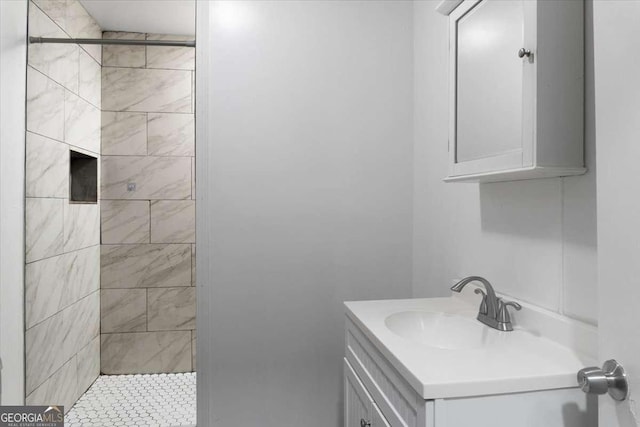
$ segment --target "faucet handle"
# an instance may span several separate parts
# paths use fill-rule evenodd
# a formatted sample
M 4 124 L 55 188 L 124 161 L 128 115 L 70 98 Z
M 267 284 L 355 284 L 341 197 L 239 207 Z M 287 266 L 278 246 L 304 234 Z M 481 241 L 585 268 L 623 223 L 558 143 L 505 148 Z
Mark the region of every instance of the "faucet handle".
M 497 320 L 501 323 L 510 324 L 511 320 L 510 314 L 507 308 L 508 306 L 512 306 L 514 308 L 518 311 L 522 309 L 522 306 L 516 302 L 512 301 L 506 301 L 506 302 L 499 298 L 498 303 L 498 316 Z
M 479 310 L 479 314 L 486 315 L 488 314 L 487 298 L 487 294 L 481 289 L 477 288 L 474 291 L 475 294 L 480 294 L 482 295 L 482 299 Z

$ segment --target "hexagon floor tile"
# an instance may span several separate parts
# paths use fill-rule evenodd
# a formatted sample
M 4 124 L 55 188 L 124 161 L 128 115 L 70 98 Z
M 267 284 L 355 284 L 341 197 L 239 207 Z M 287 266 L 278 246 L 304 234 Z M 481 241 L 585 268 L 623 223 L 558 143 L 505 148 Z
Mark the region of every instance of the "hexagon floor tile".
M 65 427 L 105 427 L 122 426 L 175 427 L 196 426 L 196 373 L 191 373 L 171 374 L 119 375 L 100 376 L 65 416 Z

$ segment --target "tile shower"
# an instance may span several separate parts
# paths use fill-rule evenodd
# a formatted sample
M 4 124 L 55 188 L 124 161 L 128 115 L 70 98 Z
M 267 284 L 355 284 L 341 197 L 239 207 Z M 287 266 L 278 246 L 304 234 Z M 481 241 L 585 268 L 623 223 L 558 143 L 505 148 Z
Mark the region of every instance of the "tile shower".
M 195 334 L 195 293 L 193 267 L 195 247 L 194 154 L 193 73 L 195 65 L 195 49 L 145 46 L 103 46 L 102 78 L 102 177 L 101 210 L 102 246 L 101 261 L 101 367 L 104 374 L 123 374 L 191 371 L 195 368 L 193 353 Z M 103 38 L 148 39 L 181 39 L 176 36 L 114 32 L 105 32 Z
M 25 286 L 26 404 L 56 402 L 68 409 L 99 375 L 100 347 L 99 327 L 100 283 L 100 218 L 99 203 L 70 203 L 69 176 L 71 150 L 96 158 L 100 158 L 101 51 L 97 46 L 59 45 L 30 45 L 27 72 L 26 210 L 25 251 Z M 37 1 L 29 6 L 29 35 L 66 38 L 73 37 L 100 38 L 101 29 L 79 3 L 70 1 Z
M 185 373 L 195 371 L 195 231 L 194 50 L 190 48 L 61 44 L 29 45 L 27 79 L 25 282 L 26 404 L 63 404 L 67 412 L 101 374 Z M 103 31 L 77 0 L 32 0 L 29 5 L 29 35 L 34 36 L 70 38 L 187 39 L 178 36 Z M 97 162 L 97 201 L 71 201 L 70 186 L 73 158 Z

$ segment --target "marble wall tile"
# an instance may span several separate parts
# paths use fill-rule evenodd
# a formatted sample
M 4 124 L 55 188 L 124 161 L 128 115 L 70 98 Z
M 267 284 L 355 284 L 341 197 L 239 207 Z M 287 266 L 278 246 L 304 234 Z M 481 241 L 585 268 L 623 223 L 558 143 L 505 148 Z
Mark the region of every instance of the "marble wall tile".
M 102 156 L 102 199 L 135 199 L 139 200 L 158 199 L 189 199 L 191 192 L 191 162 L 189 157 L 153 157 L 131 156 Z M 128 191 L 128 183 L 136 183 L 136 191 Z
M 192 335 L 192 343 L 191 347 L 192 351 L 192 371 L 196 371 L 196 364 L 197 356 L 196 358 L 197 340 L 197 332 L 195 329 L 191 331 Z
M 102 38 L 102 30 L 97 23 L 89 14 L 78 0 L 67 0 L 66 6 L 65 31 L 73 38 L 87 38 L 98 39 Z M 83 49 L 93 57 L 99 63 L 101 64 L 102 50 L 100 45 L 81 45 Z
M 66 28 L 67 0 L 33 0 L 33 4 L 34 3 L 52 20 L 64 30 Z
M 101 220 L 102 244 L 109 244 L 138 243 L 149 243 L 149 236 L 150 232 L 149 217 L 150 214 L 148 201 L 133 201 L 111 200 L 105 200 L 101 202 Z
M 101 256 L 101 285 L 102 289 L 115 288 L 170 287 L 190 286 L 191 252 L 190 245 L 184 244 L 161 245 L 156 243 L 148 245 L 102 245 Z
M 27 396 L 34 390 L 41 385 L 67 361 L 69 360 L 69 352 L 64 352 L 66 331 L 69 325 L 64 322 L 65 318 L 64 311 L 62 311 L 31 328 L 25 331 L 25 336 L 26 378 L 25 391 Z M 74 307 L 71 306 L 65 310 L 69 310 Z
M 49 404 L 53 402 L 65 405 L 68 411 L 80 395 L 80 384 L 84 391 L 99 372 L 100 279 L 99 212 L 97 205 L 69 205 L 69 146 L 62 141 L 96 154 L 100 152 L 101 50 L 100 46 L 56 45 L 35 45 L 29 47 L 27 127 L 30 132 L 27 137 L 27 196 L 42 197 L 26 199 L 26 222 L 25 315 L 26 385 L 27 403 Z M 65 38 L 70 37 L 101 38 L 101 29 L 77 0 L 35 0 L 30 6 L 30 35 Z
M 99 63 L 82 49 L 80 49 L 79 62 L 79 87 L 78 94 L 84 99 L 90 102 L 94 106 L 99 109 L 101 108 L 101 67 Z
M 172 69 L 195 70 L 195 49 L 187 47 L 166 47 L 148 46 L 147 51 L 146 68 Z M 171 35 L 147 34 L 147 40 L 194 40 L 194 37 Z
M 191 112 L 191 72 L 179 70 L 161 70 L 126 68 L 116 68 L 104 67 L 102 73 L 102 110 L 113 111 L 166 112 L 178 112 L 187 113 Z
M 147 331 L 147 289 L 103 289 L 101 292 L 101 333 L 126 332 Z
M 102 64 L 105 67 L 129 67 L 140 68 L 145 67 L 146 55 L 145 46 L 131 46 L 103 45 Z M 120 39 L 145 40 L 145 33 L 121 32 L 116 32 L 106 31 L 102 33 L 104 39 Z
M 100 153 L 101 114 L 100 110 L 85 100 L 66 90 L 64 106 L 65 114 L 64 128 L 65 142 L 72 145 L 85 149 L 94 153 Z
M 62 311 L 65 318 L 64 323 L 67 326 L 66 331 L 64 352 L 68 352 L 68 358 L 76 354 L 94 339 L 100 333 L 100 292 L 96 291 L 67 308 Z
M 77 374 L 78 394 L 82 395 L 92 384 L 96 380 L 100 373 L 100 337 L 96 336 L 91 342 L 78 352 L 76 356 L 77 362 Z
M 191 114 L 167 113 L 148 113 L 148 154 L 158 156 L 195 156 L 195 135 L 194 116 Z
M 61 86 L 38 71 L 30 67 L 27 67 L 27 130 L 61 141 L 64 139 L 64 130 L 65 114 L 64 109 L 65 89 Z
M 78 64 L 80 48 L 76 45 L 68 44 L 30 44 L 28 48 L 28 64 L 49 77 L 61 85 L 74 92 L 78 93 Z M 57 25 L 39 8 L 31 3 L 29 10 L 29 36 L 41 37 L 68 38 L 68 35 Z
M 64 235 L 63 228 L 63 208 L 65 201 L 64 199 L 41 198 L 27 198 L 25 201 L 25 231 L 26 261 L 27 263 L 62 253 Z
M 65 363 L 74 356 L 99 334 L 100 291 L 96 291 L 73 304 L 26 331 L 25 336 L 26 364 L 26 394 L 28 395 L 39 386 Z
M 76 38 L 101 38 L 102 31 L 96 21 L 91 17 L 78 0 L 33 0 L 36 5 L 71 37 Z M 101 62 L 101 48 L 97 45 L 81 45 L 87 52 L 99 62 Z
M 69 198 L 69 147 L 65 144 L 56 141 L 27 131 L 26 138 L 26 167 L 25 171 L 26 175 L 25 190 L 27 197 L 38 197 Z
M 147 113 L 111 112 L 104 111 L 102 114 L 102 155 L 147 155 Z
M 191 331 L 167 331 L 163 332 L 144 332 L 117 334 L 101 334 L 101 370 L 104 374 L 155 373 L 186 372 L 191 371 Z
M 195 202 L 191 200 L 181 201 L 163 201 L 151 201 L 151 243 L 195 243 Z
M 103 123 L 101 199 L 103 203 L 103 241 L 101 257 L 101 286 L 105 304 L 111 297 L 113 308 L 102 312 L 123 312 L 103 323 L 101 356 L 103 373 L 123 373 L 170 372 L 180 365 L 179 372 L 192 370 L 195 363 L 195 336 L 187 328 L 195 328 L 195 274 L 194 269 L 195 187 L 193 97 L 194 49 L 154 48 L 103 48 L 102 90 Z M 147 297 L 144 304 L 132 304 L 135 308 L 124 308 L 123 300 L 136 301 L 144 291 Z M 136 38 L 141 34 L 105 33 L 103 37 Z M 179 352 L 162 350 L 167 345 L 176 346 L 183 338 L 183 347 Z M 148 35 L 148 39 L 176 39 L 178 36 Z M 190 335 L 177 335 L 169 342 L 166 334 L 186 333 Z M 132 326 L 141 332 L 118 332 Z M 140 320 L 144 312 L 146 323 L 143 328 Z M 154 237 L 159 242 L 187 242 L 154 244 Z M 145 223 L 143 211 L 151 219 Z M 128 184 L 135 184 L 135 189 L 129 191 Z M 151 232 L 144 234 L 145 224 Z
M 75 356 L 68 361 L 41 385 L 26 397 L 26 404 L 43 406 L 54 405 L 63 405 L 65 413 L 69 411 L 80 395 L 78 388 L 77 364 Z
M 177 288 L 162 288 L 148 289 L 148 331 L 174 330 L 190 330 L 195 329 L 196 309 L 196 289 L 193 287 L 181 287 Z
M 64 205 L 64 251 L 67 252 L 100 244 L 100 210 L 98 204 L 70 203 L 66 202 Z
M 27 264 L 25 270 L 25 313 L 26 327 L 30 328 L 95 291 L 99 290 L 100 284 L 100 246 L 96 246 Z

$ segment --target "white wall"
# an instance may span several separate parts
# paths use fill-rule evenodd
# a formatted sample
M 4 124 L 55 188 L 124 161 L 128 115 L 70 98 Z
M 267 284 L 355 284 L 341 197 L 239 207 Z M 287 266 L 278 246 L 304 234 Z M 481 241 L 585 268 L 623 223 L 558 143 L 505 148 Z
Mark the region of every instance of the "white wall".
M 218 426 L 339 426 L 342 413 L 343 301 L 411 296 L 412 138 L 412 2 L 262 2 L 216 3 L 211 15 L 213 30 L 211 42 L 198 29 L 199 50 L 208 42 L 213 71 L 199 80 L 198 93 L 206 96 L 206 85 L 211 85 L 210 112 L 201 110 L 203 98 L 198 98 L 198 238 L 198 271 L 199 303 L 198 322 L 199 391 L 212 386 L 208 401 L 199 401 L 199 424 Z M 199 57 L 198 76 L 207 71 L 206 58 Z M 209 136 L 205 139 L 203 121 L 210 123 Z
M 3 366 L 1 373 L 1 392 L 0 405 L 21 405 L 24 401 L 24 327 L 23 323 L 24 215 L 24 166 L 25 144 L 25 112 L 27 1 L 0 1 L 0 93 L 1 97 L 0 134 L 0 192 L 2 199 L 0 206 L 0 356 Z
M 415 297 L 448 295 L 452 280 L 470 275 L 485 276 L 502 292 L 560 313 L 596 324 L 596 215 L 595 150 L 593 120 L 593 44 L 591 35 L 586 39 L 586 163 L 589 171 L 585 176 L 480 185 L 441 182 L 447 173 L 448 99 L 448 18 L 434 11 L 437 1 L 415 1 L 414 6 L 415 97 L 414 124 L 414 226 L 413 291 Z M 585 26 L 587 35 L 593 30 L 588 19 Z M 587 2 L 588 15 L 592 5 Z

